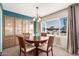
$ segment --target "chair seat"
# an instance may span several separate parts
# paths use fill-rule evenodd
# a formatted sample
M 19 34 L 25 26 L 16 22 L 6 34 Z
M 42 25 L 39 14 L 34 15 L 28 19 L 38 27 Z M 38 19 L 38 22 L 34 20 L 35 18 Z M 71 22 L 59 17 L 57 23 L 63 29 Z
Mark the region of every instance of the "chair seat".
M 47 51 L 47 44 L 43 44 L 39 46 L 38 49 L 40 49 L 46 51 Z M 50 50 L 52 48 L 50 47 L 48 50 Z
M 31 50 L 35 49 L 35 47 L 31 45 L 26 45 L 26 52 L 33 51 Z M 21 48 L 23 51 L 25 50 Z

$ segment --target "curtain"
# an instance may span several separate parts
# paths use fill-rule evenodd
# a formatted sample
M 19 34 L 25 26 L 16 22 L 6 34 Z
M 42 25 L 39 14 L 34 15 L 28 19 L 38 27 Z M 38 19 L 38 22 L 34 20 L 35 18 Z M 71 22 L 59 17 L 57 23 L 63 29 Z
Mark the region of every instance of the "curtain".
M 68 37 L 67 48 L 68 52 L 69 52 L 76 55 L 78 54 L 78 38 L 77 35 L 78 37 L 77 32 L 77 21 L 79 18 L 77 18 L 77 15 L 79 17 L 79 15 L 76 14 L 79 12 L 78 8 L 79 4 L 73 4 L 69 6 L 68 9 Z

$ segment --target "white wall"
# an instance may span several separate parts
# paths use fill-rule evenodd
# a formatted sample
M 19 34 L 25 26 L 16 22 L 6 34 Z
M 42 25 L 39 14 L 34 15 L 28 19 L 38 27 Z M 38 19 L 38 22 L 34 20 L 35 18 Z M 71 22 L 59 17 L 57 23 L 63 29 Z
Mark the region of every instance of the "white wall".
M 53 19 L 58 18 L 64 16 L 68 16 L 68 9 L 67 8 L 59 11 L 46 16 L 42 17 L 43 20 L 47 20 L 52 18 Z
M 2 12 L 1 3 L 0 5 L 0 52 L 2 52 L 2 27 L 1 29 L 2 25 Z

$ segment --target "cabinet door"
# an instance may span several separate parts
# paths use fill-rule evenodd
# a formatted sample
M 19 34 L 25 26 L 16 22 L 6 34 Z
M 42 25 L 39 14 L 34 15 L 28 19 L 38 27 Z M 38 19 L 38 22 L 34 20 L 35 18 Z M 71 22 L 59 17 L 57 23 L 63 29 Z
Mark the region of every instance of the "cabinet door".
M 23 20 L 23 33 L 28 33 L 29 31 L 29 25 L 28 20 Z
M 9 46 L 9 37 L 5 36 L 4 39 L 4 48 L 8 48 Z
M 22 33 L 22 19 L 18 18 L 15 18 L 15 34 L 17 35 L 21 35 Z
M 12 47 L 16 45 L 16 40 L 13 35 L 9 37 L 10 39 L 9 43 L 10 41 L 10 47 Z
M 33 25 L 33 21 L 29 21 L 29 30 L 30 34 L 33 34 L 34 32 Z
M 4 18 L 5 22 L 5 36 L 10 35 L 14 35 L 14 17 L 5 16 Z
M 11 47 L 11 46 L 15 45 L 14 36 L 14 17 L 6 16 L 4 18 L 5 24 L 5 28 L 3 29 L 5 29 L 4 33 L 5 31 L 4 38 L 4 46 L 5 48 L 7 44 L 7 47 Z M 5 38 L 6 37 L 8 38 Z M 7 43 L 6 44 L 6 42 L 7 42 Z M 12 42 L 13 42 L 13 43 L 12 44 Z
M 26 30 L 26 20 L 23 20 L 22 28 L 22 32 L 25 33 L 26 32 L 25 28 Z
M 22 19 L 18 18 L 15 18 L 15 37 L 17 35 L 21 35 L 22 33 Z M 20 44 L 18 42 L 17 36 L 16 38 L 16 45 Z

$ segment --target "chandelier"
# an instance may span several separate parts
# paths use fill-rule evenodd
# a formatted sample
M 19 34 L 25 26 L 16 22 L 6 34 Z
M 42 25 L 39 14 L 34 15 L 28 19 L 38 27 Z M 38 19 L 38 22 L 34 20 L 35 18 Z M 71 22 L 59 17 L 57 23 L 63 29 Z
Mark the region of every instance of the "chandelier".
M 41 17 L 38 15 L 38 11 L 39 7 L 36 7 L 37 11 L 36 19 L 34 16 L 33 21 L 41 22 L 39 21 L 41 21 Z
M 38 16 L 38 11 L 39 7 L 36 7 L 37 12 L 36 17 L 33 18 L 34 24 L 34 36 L 37 37 L 39 36 L 39 31 L 38 30 L 41 19 L 39 15 Z

